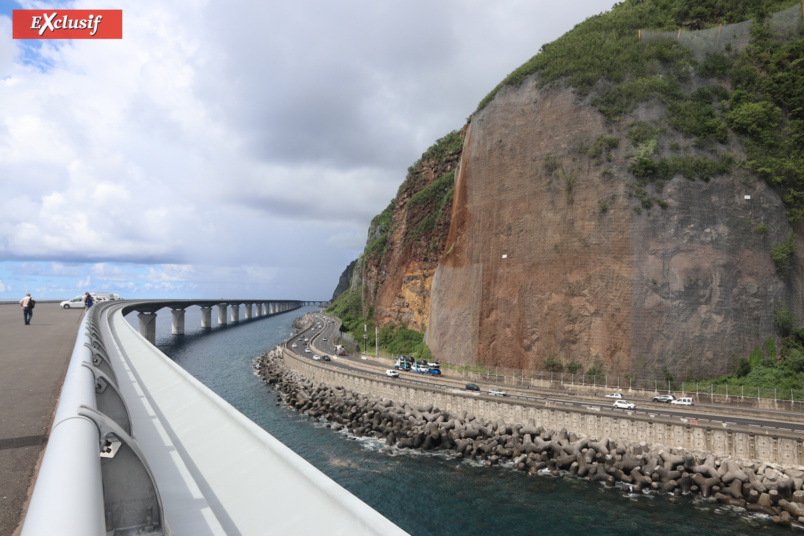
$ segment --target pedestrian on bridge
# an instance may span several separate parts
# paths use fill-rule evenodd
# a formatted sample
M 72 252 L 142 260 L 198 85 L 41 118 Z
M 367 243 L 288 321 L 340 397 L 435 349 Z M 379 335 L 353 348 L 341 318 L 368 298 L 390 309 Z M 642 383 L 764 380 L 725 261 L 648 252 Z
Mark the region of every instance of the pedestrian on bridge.
M 85 306 L 87 310 L 92 307 L 94 303 L 94 299 L 93 298 L 88 291 L 87 293 L 86 291 L 84 300 Z
M 32 298 L 30 293 L 26 293 L 26 295 L 19 303 L 23 310 L 24 321 L 25 325 L 29 325 L 32 318 L 32 314 L 35 304 L 35 300 Z

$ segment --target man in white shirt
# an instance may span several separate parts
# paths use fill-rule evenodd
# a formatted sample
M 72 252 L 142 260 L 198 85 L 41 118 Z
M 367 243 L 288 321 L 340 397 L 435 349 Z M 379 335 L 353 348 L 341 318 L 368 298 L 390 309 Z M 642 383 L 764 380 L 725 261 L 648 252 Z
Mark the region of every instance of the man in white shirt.
M 29 325 L 32 317 L 32 314 L 35 302 L 30 293 L 27 293 L 25 297 L 19 302 L 23 310 L 25 325 Z

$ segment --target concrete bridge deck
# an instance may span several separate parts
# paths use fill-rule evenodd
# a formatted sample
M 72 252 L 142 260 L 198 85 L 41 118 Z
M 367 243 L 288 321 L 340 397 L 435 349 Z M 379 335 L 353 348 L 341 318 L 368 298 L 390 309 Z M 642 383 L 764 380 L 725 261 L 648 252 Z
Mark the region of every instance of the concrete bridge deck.
M 63 310 L 55 303 L 37 302 L 30 326 L 24 325 L 22 311 L 18 304 L 0 304 L 0 429 L 0 534 L 7 535 L 18 534 L 38 464 L 46 444 L 51 422 L 64 378 L 76 339 L 83 310 Z

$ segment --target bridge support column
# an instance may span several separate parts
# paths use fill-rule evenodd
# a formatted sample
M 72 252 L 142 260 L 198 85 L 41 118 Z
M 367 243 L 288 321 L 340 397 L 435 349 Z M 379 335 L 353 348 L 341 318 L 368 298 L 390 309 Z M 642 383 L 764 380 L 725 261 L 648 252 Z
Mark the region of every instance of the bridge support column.
M 211 312 L 212 306 L 201 306 L 201 329 L 211 329 Z
M 239 304 L 232 305 L 232 306 L 230 314 L 230 319 L 232 323 L 238 323 L 239 321 L 239 311 L 240 309 Z
M 226 311 L 227 313 L 227 304 L 218 304 L 218 325 L 227 325 Z
M 248 303 L 250 304 L 244 304 L 244 317 L 247 321 L 248 320 L 252 318 L 252 304 Z
M 172 335 L 184 335 L 185 329 L 185 309 L 171 309 L 172 317 Z
M 148 340 L 151 344 L 155 344 L 155 329 L 156 313 L 150 312 L 141 312 L 137 314 L 139 322 L 139 333 Z

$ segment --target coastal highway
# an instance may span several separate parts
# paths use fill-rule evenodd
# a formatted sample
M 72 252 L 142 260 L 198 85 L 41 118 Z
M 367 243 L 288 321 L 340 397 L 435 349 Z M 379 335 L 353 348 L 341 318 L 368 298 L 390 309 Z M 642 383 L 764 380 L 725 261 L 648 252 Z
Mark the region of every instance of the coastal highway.
M 494 400 L 498 398 L 487 394 L 489 388 L 502 388 L 507 392 L 506 399 L 513 399 L 525 404 L 582 407 L 595 411 L 628 412 L 646 415 L 652 418 L 660 417 L 678 419 L 683 422 L 696 421 L 700 424 L 710 424 L 718 427 L 732 424 L 758 428 L 765 432 L 773 430 L 783 430 L 804 433 L 804 414 L 715 405 L 677 406 L 664 403 L 654 403 L 650 399 L 626 398 L 638 406 L 633 410 L 613 409 L 614 399 L 604 398 L 605 392 L 601 389 L 597 396 L 574 392 L 519 386 L 501 385 L 496 383 L 471 380 L 450 375 L 432 376 L 400 371 L 400 378 L 387 378 L 384 371 L 394 366 L 390 361 L 377 363 L 373 357 L 369 359 L 352 356 L 334 356 L 334 342 L 339 335 L 339 322 L 322 313 L 311 313 L 314 322 L 311 327 L 295 335 L 288 343 L 289 350 L 310 359 L 314 353 L 330 355 L 333 361 L 323 364 L 337 368 L 341 368 L 351 373 L 370 374 L 380 376 L 390 381 L 403 382 L 423 387 L 456 390 L 470 396 L 482 396 Z M 482 389 L 481 393 L 465 391 L 466 382 L 476 383 Z M 296 340 L 300 337 L 310 339 L 311 354 L 304 353 L 304 342 Z M 292 343 L 297 343 L 297 348 L 291 348 Z

